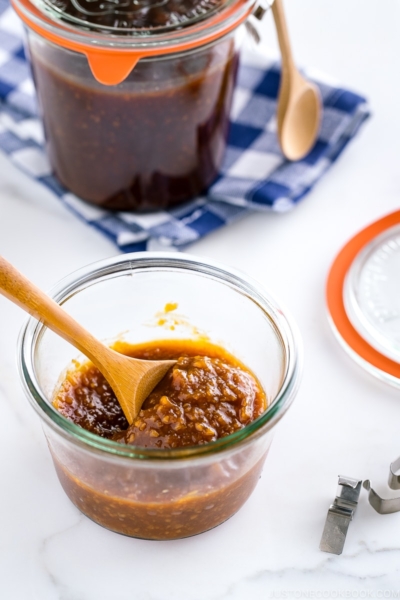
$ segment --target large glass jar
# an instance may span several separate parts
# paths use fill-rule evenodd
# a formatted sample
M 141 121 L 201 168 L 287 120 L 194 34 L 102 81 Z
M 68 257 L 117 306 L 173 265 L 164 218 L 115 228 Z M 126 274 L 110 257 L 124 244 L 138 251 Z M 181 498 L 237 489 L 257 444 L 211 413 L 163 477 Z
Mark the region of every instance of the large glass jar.
M 293 328 L 279 306 L 258 284 L 243 275 L 209 261 L 202 261 L 190 256 L 153 253 L 140 253 L 120 256 L 87 267 L 65 279 L 50 293 L 75 318 L 100 339 L 112 341 L 117 338 L 136 343 L 161 339 L 193 339 L 197 336 L 224 347 L 250 368 L 258 378 L 268 397 L 268 408 L 258 419 L 233 434 L 202 446 L 173 449 L 146 449 L 122 444 L 96 436 L 64 418 L 52 405 L 51 401 L 60 376 L 76 356 L 74 348 L 33 319 L 29 320 L 21 335 L 19 352 L 21 377 L 29 399 L 40 417 L 60 482 L 72 502 L 86 515 L 103 526 L 120 533 L 145 539 L 173 539 L 197 534 L 216 526 L 232 516 L 244 503 L 256 485 L 277 424 L 291 404 L 298 387 L 301 357 Z M 173 316 L 173 328 L 167 316 L 160 320 L 159 313 L 165 303 L 177 302 L 179 314 Z
M 178 204 L 204 192 L 217 176 L 225 151 L 232 98 L 236 77 L 240 44 L 243 36 L 242 24 L 255 8 L 256 0 L 185 0 L 179 3 L 174 0 L 129 0 L 107 4 L 97 0 L 13 0 L 14 6 L 27 25 L 29 53 L 46 136 L 48 155 L 55 174 L 66 187 L 82 199 L 102 207 L 117 210 L 158 210 Z M 177 16 L 172 10 L 180 5 L 183 13 Z M 160 25 L 157 20 L 162 17 L 168 20 Z

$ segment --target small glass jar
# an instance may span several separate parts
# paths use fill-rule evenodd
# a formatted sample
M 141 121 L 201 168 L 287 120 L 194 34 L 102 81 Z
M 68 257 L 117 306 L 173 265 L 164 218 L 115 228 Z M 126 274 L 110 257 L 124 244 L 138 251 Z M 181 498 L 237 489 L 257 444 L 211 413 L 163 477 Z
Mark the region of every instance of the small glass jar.
M 26 24 L 29 53 L 45 131 L 49 159 L 57 177 L 69 190 L 90 203 L 113 210 L 136 211 L 165 209 L 197 196 L 206 190 L 217 176 L 225 151 L 233 92 L 235 84 L 244 23 L 256 6 L 256 0 L 186 0 L 192 8 L 178 25 L 139 27 L 139 15 L 148 15 L 151 2 L 140 0 L 113 3 L 106 14 L 101 13 L 106 3 L 95 0 L 13 0 L 13 5 Z M 152 3 L 167 14 L 173 0 L 161 0 Z M 117 26 L 111 26 L 111 17 L 118 8 Z M 121 7 L 126 6 L 134 11 L 125 14 Z M 203 13 L 190 16 L 200 6 Z
M 255 282 L 243 275 L 214 263 L 185 255 L 153 253 L 136 253 L 105 260 L 80 270 L 60 282 L 51 292 L 52 297 L 86 328 L 99 338 L 110 342 L 120 338 L 132 344 L 161 339 L 193 339 L 199 336 L 223 347 L 249 367 L 257 376 L 267 395 L 268 407 L 258 419 L 231 435 L 201 446 L 172 449 L 148 449 L 122 444 L 96 436 L 64 418 L 51 404 L 53 396 L 61 375 L 77 355 L 73 347 L 31 318 L 21 333 L 19 348 L 20 373 L 28 398 L 40 417 L 59 479 L 69 498 L 87 516 L 104 527 L 129 536 L 148 539 L 174 539 L 194 535 L 215 527 L 233 515 L 251 494 L 257 482 L 277 424 L 290 405 L 298 388 L 301 358 L 297 337 L 287 318 L 275 301 Z M 160 313 L 165 303 L 178 303 L 177 312 L 160 319 Z

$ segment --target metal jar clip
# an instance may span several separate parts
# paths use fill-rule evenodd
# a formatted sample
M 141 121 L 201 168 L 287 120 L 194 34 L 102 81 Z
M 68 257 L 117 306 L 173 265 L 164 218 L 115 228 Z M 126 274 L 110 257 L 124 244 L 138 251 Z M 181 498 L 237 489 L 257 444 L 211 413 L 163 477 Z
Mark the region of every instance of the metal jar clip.
M 339 476 L 338 487 L 338 494 L 329 508 L 320 544 L 320 549 L 325 552 L 333 553 L 338 555 L 342 553 L 349 525 L 354 515 L 356 510 L 361 489 L 362 481 L 348 477 Z
M 339 476 L 339 490 L 334 502 L 329 508 L 322 537 L 320 544 L 320 549 L 325 552 L 336 554 L 342 553 L 349 525 L 354 516 L 357 506 L 360 494 L 362 481 L 347 477 Z M 386 499 L 379 496 L 371 486 L 370 480 L 365 480 L 362 485 L 368 492 L 368 499 L 371 506 L 380 514 L 390 514 L 400 511 L 400 496 Z M 393 490 L 400 490 L 400 474 L 396 474 L 400 469 L 400 457 L 390 464 L 388 485 Z
M 400 497 L 385 499 L 379 496 L 371 486 L 369 479 L 363 482 L 363 486 L 368 492 L 368 499 L 371 506 L 380 514 L 391 514 L 400 511 Z M 400 457 L 391 463 L 388 482 L 389 487 L 394 490 L 400 489 L 400 475 L 395 474 L 400 468 Z

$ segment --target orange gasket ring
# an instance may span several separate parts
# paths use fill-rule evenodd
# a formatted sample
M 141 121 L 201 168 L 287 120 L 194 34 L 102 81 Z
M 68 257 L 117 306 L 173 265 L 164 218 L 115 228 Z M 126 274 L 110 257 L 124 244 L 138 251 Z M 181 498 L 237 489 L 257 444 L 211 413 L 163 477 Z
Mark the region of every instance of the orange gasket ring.
M 85 55 L 93 75 L 97 81 L 105 85 L 116 85 L 124 81 L 140 59 L 152 56 L 166 55 L 192 49 L 214 41 L 231 32 L 247 19 L 253 8 L 252 7 L 234 22 L 224 26 L 217 32 L 207 33 L 207 28 L 213 25 L 221 23 L 235 12 L 241 4 L 241 2 L 230 7 L 210 20 L 197 26 L 198 31 L 203 31 L 203 35 L 195 41 L 179 42 L 163 48 L 151 48 L 136 50 L 125 48 L 96 47 L 91 45 L 84 39 L 80 42 L 63 37 L 64 26 L 59 24 L 60 30 L 58 34 L 47 30 L 44 26 L 39 25 L 30 19 L 28 15 L 23 12 L 16 3 L 10 0 L 14 9 L 25 24 L 43 38 L 59 46 Z M 48 17 L 40 12 L 29 0 L 19 0 L 25 11 L 40 19 L 45 24 L 52 23 Z
M 96 47 L 85 41 L 79 42 L 69 40 L 62 36 L 62 31 L 69 31 L 63 24 L 58 23 L 60 30 L 59 35 L 51 32 L 33 22 L 18 6 L 13 0 L 11 0 L 11 5 L 20 18 L 25 23 L 33 30 L 46 39 L 60 46 L 83 53 L 98 51 L 105 54 L 120 55 L 126 54 L 135 55 L 139 58 L 150 56 L 159 56 L 163 55 L 191 49 L 208 43 L 222 37 L 236 28 L 246 20 L 252 12 L 254 7 L 252 6 L 239 18 L 234 22 L 227 26 L 223 26 L 220 31 L 211 34 L 207 33 L 207 29 L 214 25 L 221 23 L 236 12 L 241 5 L 240 1 L 236 4 L 228 8 L 208 21 L 198 24 L 195 29 L 200 32 L 205 32 L 203 36 L 199 40 L 174 43 L 169 46 L 161 48 L 148 48 L 140 50 L 133 50 L 128 48 Z M 31 0 L 20 0 L 20 4 L 24 7 L 27 13 L 31 13 L 43 22 L 54 26 L 53 22 L 35 6 L 31 2 Z
M 337 256 L 329 272 L 326 290 L 326 295 L 328 310 L 337 331 L 345 343 L 359 356 L 367 362 L 381 371 L 400 379 L 400 364 L 385 356 L 370 345 L 355 329 L 349 319 L 344 306 L 343 291 L 346 276 L 355 258 L 364 247 L 376 237 L 391 227 L 400 223 L 400 210 L 392 213 L 373 223 L 361 231 L 346 244 Z

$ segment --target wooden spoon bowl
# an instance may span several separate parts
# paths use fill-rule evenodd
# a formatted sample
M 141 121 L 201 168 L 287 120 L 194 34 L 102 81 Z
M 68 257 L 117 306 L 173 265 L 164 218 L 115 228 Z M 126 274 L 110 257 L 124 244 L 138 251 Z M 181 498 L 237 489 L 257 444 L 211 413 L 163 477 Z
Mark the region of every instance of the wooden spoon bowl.
M 307 155 L 315 143 L 319 129 L 321 117 L 321 102 L 319 90 L 315 85 L 308 81 L 299 73 L 294 62 L 291 47 L 283 6 L 282 0 L 275 0 L 272 7 L 282 58 L 282 69 L 277 112 L 277 123 L 278 137 L 283 154 L 290 160 L 298 160 Z

